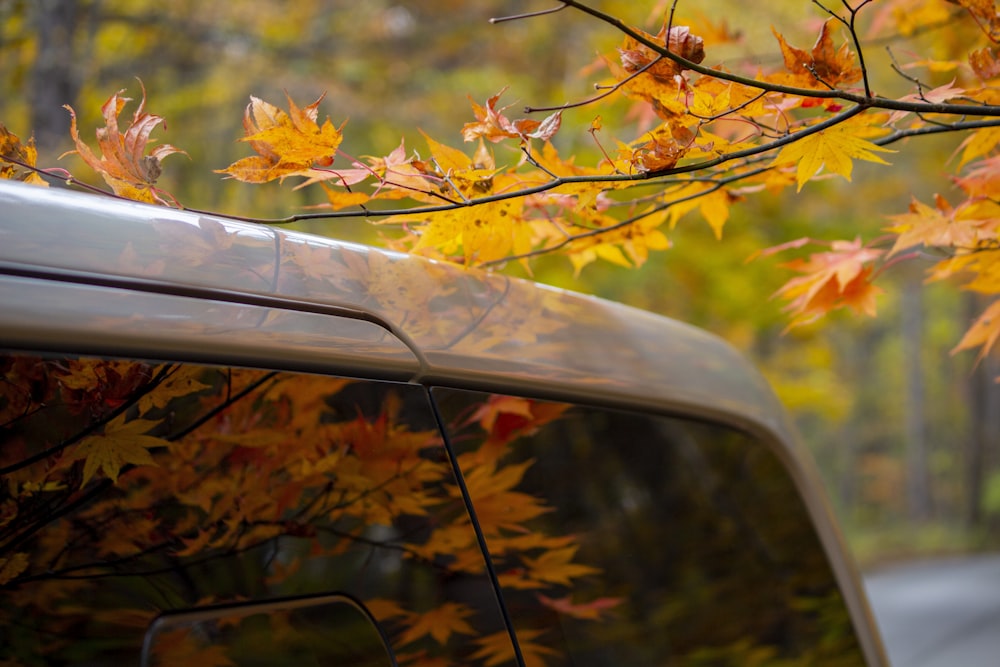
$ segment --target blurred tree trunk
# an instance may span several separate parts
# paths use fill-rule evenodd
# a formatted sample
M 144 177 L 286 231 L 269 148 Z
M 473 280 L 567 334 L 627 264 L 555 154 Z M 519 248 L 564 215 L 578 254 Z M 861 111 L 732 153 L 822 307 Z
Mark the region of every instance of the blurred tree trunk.
M 62 105 L 75 104 L 81 83 L 81 73 L 77 64 L 76 47 L 87 0 L 35 0 L 28 4 L 31 24 L 37 36 L 37 52 L 28 84 L 28 97 L 30 108 L 30 122 L 38 147 L 43 150 L 57 149 L 68 140 L 69 115 Z
M 995 353 L 983 359 L 971 372 L 968 379 L 969 431 L 966 444 L 964 484 L 964 509 L 966 525 L 974 528 L 982 525 L 985 519 L 984 504 L 984 489 L 991 457 L 995 457 L 1000 446 L 1000 390 L 996 381 L 1000 373 L 1000 363 Z M 968 293 L 965 300 L 967 322 L 973 322 L 988 304 L 988 300 L 974 293 Z
M 926 421 L 926 396 L 923 358 L 924 336 L 924 293 L 919 274 L 908 277 L 903 288 L 901 301 L 905 391 L 904 422 L 907 480 L 907 508 L 910 519 L 915 522 L 927 521 L 931 516 L 932 506 Z

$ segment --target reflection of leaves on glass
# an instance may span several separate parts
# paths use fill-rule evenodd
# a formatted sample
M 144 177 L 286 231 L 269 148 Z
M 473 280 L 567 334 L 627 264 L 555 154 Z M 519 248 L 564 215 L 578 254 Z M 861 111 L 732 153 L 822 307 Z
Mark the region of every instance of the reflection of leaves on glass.
M 727 666 L 856 665 L 863 661 L 847 610 L 807 512 L 787 471 L 767 446 L 729 428 L 685 420 L 453 390 L 434 390 L 476 509 L 482 501 L 502 519 L 488 515 L 483 529 L 520 645 L 536 644 L 561 654 L 572 664 L 697 665 Z M 511 527 L 491 505 L 499 490 L 513 498 L 526 497 L 541 511 Z M 478 483 L 478 478 L 491 464 L 503 468 L 513 480 L 500 488 Z M 481 655 L 500 656 L 483 640 Z
M 169 632 L 169 636 L 163 636 L 157 644 L 154 654 L 154 664 L 160 667 L 188 667 L 194 665 L 201 667 L 235 667 L 236 663 L 228 658 L 225 646 L 207 645 L 203 642 L 187 628 L 181 628 Z
M 127 465 L 156 465 L 148 449 L 168 445 L 167 441 L 145 434 L 157 423 L 149 420 L 137 419 L 125 423 L 122 415 L 107 425 L 102 434 L 86 437 L 75 447 L 72 458 L 85 460 L 81 485 L 85 486 L 98 470 L 114 482 L 118 480 L 119 471 Z
M 23 633 L 13 656 L 43 655 L 57 663 L 73 645 L 69 638 L 91 637 L 79 655 L 97 661 L 109 651 L 133 651 L 156 610 L 340 588 L 366 601 L 400 652 L 400 665 L 505 664 L 513 653 L 485 576 L 483 557 L 422 389 L 300 374 L 93 359 L 45 359 L 14 355 L 0 358 L 0 475 L 0 621 L 31 611 L 32 632 Z M 479 448 L 462 453 L 468 487 L 480 501 L 479 524 L 497 549 L 501 580 L 536 593 L 553 612 L 591 620 L 613 607 L 609 601 L 568 598 L 564 587 L 598 570 L 577 560 L 574 536 L 532 528 L 532 521 L 552 510 L 540 497 L 517 490 L 533 461 L 511 462 L 507 457 L 510 442 L 560 418 L 566 406 L 504 398 L 468 411 L 465 420 L 490 432 Z M 158 643 L 157 664 L 227 664 L 235 656 L 179 636 L 176 642 Z M 522 639 L 522 651 L 532 664 L 543 664 L 555 650 L 534 642 L 530 632 Z M 38 638 L 52 632 L 68 640 L 48 644 Z

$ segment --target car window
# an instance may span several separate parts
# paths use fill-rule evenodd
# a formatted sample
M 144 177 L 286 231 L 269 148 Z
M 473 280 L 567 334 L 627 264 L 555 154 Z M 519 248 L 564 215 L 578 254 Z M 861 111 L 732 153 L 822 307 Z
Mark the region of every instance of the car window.
M 483 656 L 513 651 L 465 503 L 454 476 L 424 387 L 247 368 L 12 353 L 0 357 L 0 664 L 138 665 L 144 636 L 148 636 L 147 665 L 226 665 L 265 664 L 310 664 L 273 651 L 296 650 L 297 640 L 282 644 L 279 638 L 310 632 L 318 618 L 329 624 L 320 640 L 339 643 L 354 632 L 359 617 L 320 609 L 298 609 L 292 614 L 273 606 L 206 619 L 200 611 L 322 594 L 354 599 L 378 624 L 399 664 L 482 665 Z M 312 644 L 313 656 L 332 649 Z
M 332 665 L 352 667 L 397 667 L 383 634 L 362 602 L 342 594 L 333 594 L 281 599 L 260 603 L 236 603 L 162 614 L 146 633 L 140 667 L 170 667 L 178 664 L 173 647 L 179 644 L 186 646 L 200 657 L 199 665 L 206 665 L 206 660 L 217 660 L 214 664 L 231 665 L 236 657 L 239 664 L 266 665 Z
M 863 665 L 864 661 L 843 600 L 805 508 L 786 469 L 768 447 L 746 434 L 715 424 L 441 388 L 432 390 L 483 531 L 523 653 L 549 665 L 606 666 L 719 665 Z

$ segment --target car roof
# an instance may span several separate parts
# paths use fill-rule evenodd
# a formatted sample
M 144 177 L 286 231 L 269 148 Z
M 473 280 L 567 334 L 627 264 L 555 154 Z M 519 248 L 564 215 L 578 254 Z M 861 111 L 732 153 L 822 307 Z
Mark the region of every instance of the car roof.
M 700 418 L 726 424 L 762 438 L 787 465 L 815 521 L 842 585 L 868 657 L 881 665 L 881 648 L 851 560 L 846 557 L 817 473 L 794 434 L 786 414 L 761 374 L 733 347 L 710 333 L 671 319 L 612 302 L 505 276 L 261 224 L 65 190 L 0 181 L 0 348 L 119 355 L 337 373 L 530 396 Z
M 169 308 L 164 296 L 210 299 L 234 309 L 245 303 L 313 315 L 313 333 L 337 331 L 329 326 L 330 315 L 356 321 L 358 330 L 345 336 L 369 344 L 352 347 L 365 368 L 399 379 L 523 393 L 668 412 L 682 411 L 788 435 L 784 414 L 761 375 L 736 350 L 714 335 L 673 320 L 619 304 L 510 277 L 270 226 L 65 190 L 0 181 L 0 274 L 59 280 L 85 286 L 104 286 L 148 293 L 146 298 L 123 308 Z M 288 331 L 282 348 L 271 346 L 271 353 L 307 360 L 310 353 Z M 127 326 L 106 326 L 102 335 L 129 348 Z M 20 300 L 35 304 L 43 297 L 37 282 L 24 284 Z M 33 326 L 45 329 L 45 322 L 35 319 Z

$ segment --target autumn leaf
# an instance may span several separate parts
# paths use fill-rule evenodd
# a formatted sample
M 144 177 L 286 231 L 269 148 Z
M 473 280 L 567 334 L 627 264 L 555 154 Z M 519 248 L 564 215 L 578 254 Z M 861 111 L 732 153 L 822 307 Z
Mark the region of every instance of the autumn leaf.
M 994 127 L 988 127 L 976 131 L 971 134 L 961 143 L 962 156 L 958 166 L 961 167 L 974 160 L 989 154 L 992 151 L 1000 144 L 1000 128 Z
M 861 69 L 857 67 L 846 43 L 838 49 L 833 45 L 832 28 L 836 19 L 829 19 L 823 25 L 816 42 L 809 53 L 788 44 L 780 33 L 774 31 L 783 55 L 785 67 L 789 75 L 770 77 L 791 85 L 796 85 L 806 88 L 833 88 L 841 84 L 858 81 L 862 77 Z
M 954 87 L 954 81 L 937 87 L 931 90 L 914 93 L 898 98 L 902 102 L 911 102 L 918 103 L 923 102 L 936 104 L 946 102 L 966 94 L 965 89 Z M 912 112 L 898 110 L 890 114 L 888 122 L 893 123 Z
M 196 665 L 200 667 L 235 667 L 236 663 L 231 660 L 226 654 L 226 646 L 219 644 L 209 644 L 189 627 L 182 627 L 177 629 L 159 633 L 151 644 L 151 651 L 155 659 L 155 664 L 173 667 Z
M 870 128 L 851 123 L 842 123 L 809 135 L 783 147 L 774 160 L 775 166 L 796 164 L 796 174 L 798 190 L 824 167 L 829 171 L 842 176 L 847 180 L 851 180 L 854 158 L 881 164 L 890 164 L 874 153 L 879 152 L 896 152 L 873 143 L 862 137 L 870 134 Z
M 412 623 L 401 635 L 398 640 L 400 645 L 409 644 L 425 636 L 429 636 L 442 645 L 446 644 L 450 637 L 454 634 L 462 634 L 473 635 L 477 632 L 464 620 L 473 615 L 473 610 L 461 604 L 453 602 L 446 602 L 438 607 L 408 616 Z
M 662 57 L 659 53 L 628 35 L 618 50 L 622 66 L 627 74 L 632 75 L 643 69 L 643 76 L 648 76 L 660 83 L 673 84 L 675 77 L 683 71 L 682 66 L 669 59 Z M 637 29 L 634 31 L 650 41 L 691 62 L 701 63 L 705 56 L 703 38 L 692 34 L 689 26 L 674 26 L 669 28 L 666 22 L 655 36 Z
M 625 598 L 612 598 L 608 597 L 598 598 L 586 603 L 576 603 L 568 596 L 556 599 L 540 594 L 536 594 L 537 599 L 545 606 L 565 615 L 586 620 L 598 620 L 602 615 L 624 602 Z
M 0 585 L 7 584 L 26 570 L 29 564 L 29 555 L 23 552 L 19 552 L 7 557 L 0 557 Z
M 519 464 L 500 466 L 488 462 L 470 466 L 465 475 L 468 491 L 475 504 L 477 517 L 484 533 L 488 536 L 500 535 L 503 529 L 520 534 L 529 530 L 522 524 L 551 510 L 538 499 L 531 495 L 513 490 L 520 482 L 525 472 L 534 462 L 530 460 Z M 471 458 L 466 458 L 464 470 Z
M 0 179 L 16 180 L 36 185 L 48 186 L 47 182 L 36 172 L 20 166 L 18 162 L 31 167 L 36 167 L 37 157 L 37 151 L 33 137 L 26 143 L 22 143 L 18 136 L 9 131 L 4 125 L 0 122 Z
M 572 579 L 600 572 L 596 568 L 571 562 L 579 546 L 574 545 L 565 548 L 548 550 L 536 558 L 523 557 L 525 565 L 528 569 L 528 575 L 534 580 L 547 583 L 568 586 L 572 584 Z
M 1000 300 L 996 300 L 988 307 L 964 335 L 952 351 L 952 355 L 961 351 L 978 347 L 981 348 L 976 360 L 978 364 L 990 351 L 1000 337 Z
M 501 631 L 477 638 L 474 642 L 479 646 L 479 650 L 470 657 L 474 660 L 484 660 L 483 667 L 495 667 L 513 662 L 515 657 L 509 633 L 505 631 Z M 558 656 L 558 652 L 550 647 L 536 641 L 543 631 L 518 629 L 518 644 L 527 667 L 542 667 L 546 664 L 544 656 Z
M 151 391 L 142 396 L 139 401 L 139 409 L 141 414 L 150 410 L 164 408 L 174 399 L 202 391 L 211 387 L 200 380 L 201 369 L 191 366 L 183 366 L 173 371 Z
M 949 2 L 960 6 L 967 10 L 974 18 L 984 32 L 995 42 L 1000 38 L 1000 16 L 997 12 L 994 0 L 946 0 Z
M 124 89 L 111 96 L 101 108 L 105 126 L 96 130 L 96 135 L 101 154 L 100 159 L 79 136 L 75 110 L 68 105 L 64 106 L 71 115 L 70 134 L 76 146 L 75 150 L 63 154 L 79 154 L 85 163 L 100 174 L 117 195 L 143 202 L 167 204 L 154 186 L 161 173 L 161 162 L 167 155 L 184 152 L 168 144 L 162 144 L 148 151 L 151 132 L 163 122 L 164 118 L 145 112 L 146 92 L 143 86 L 142 98 L 124 135 L 119 131 L 118 118 L 125 106 L 132 99 L 123 97 Z
M 121 469 L 127 464 L 140 465 L 157 465 L 147 449 L 154 447 L 168 447 L 170 442 L 157 437 L 146 435 L 149 430 L 158 425 L 158 422 L 142 419 L 127 421 L 125 415 L 121 415 L 105 426 L 103 434 L 88 437 L 78 444 L 73 453 L 73 460 L 85 459 L 81 486 L 85 486 L 94 475 L 99 471 L 116 483 Z
M 241 181 L 251 183 L 262 183 L 298 175 L 310 178 L 311 182 L 330 180 L 339 185 L 350 185 L 367 177 L 369 173 L 357 174 L 357 181 L 333 170 L 324 169 L 332 165 L 341 142 L 343 126 L 335 128 L 328 117 L 321 126 L 318 122 L 318 107 L 326 95 L 321 96 L 313 103 L 301 108 L 286 94 L 289 111 L 285 111 L 253 95 L 245 110 L 243 123 L 246 136 L 240 140 L 249 143 L 257 155 L 241 159 L 225 169 L 215 171 Z
M 981 49 L 970 53 L 968 59 L 969 64 L 978 78 L 985 81 L 1000 76 L 1000 59 L 998 59 L 996 51 L 993 48 L 985 47 Z
M 864 246 L 858 238 L 852 241 L 815 242 L 829 245 L 830 251 L 812 254 L 806 259 L 800 259 L 781 265 L 804 275 L 791 279 L 774 294 L 789 301 L 785 309 L 794 315 L 788 329 L 812 322 L 833 310 L 843 307 L 871 316 L 876 312 L 876 297 L 884 291 L 871 283 L 873 270 L 870 264 L 884 255 L 884 251 Z M 769 255 L 791 248 L 800 247 L 813 241 L 809 239 L 799 239 L 763 251 L 760 255 Z
M 936 206 L 931 207 L 915 199 L 911 202 L 908 213 L 889 217 L 895 224 L 888 230 L 899 235 L 889 254 L 890 257 L 906 249 L 917 245 L 952 248 L 962 251 L 973 251 L 984 241 L 995 241 L 997 237 L 997 227 L 1000 221 L 997 216 L 1000 210 L 984 211 L 978 203 L 952 207 L 940 196 L 935 196 Z

